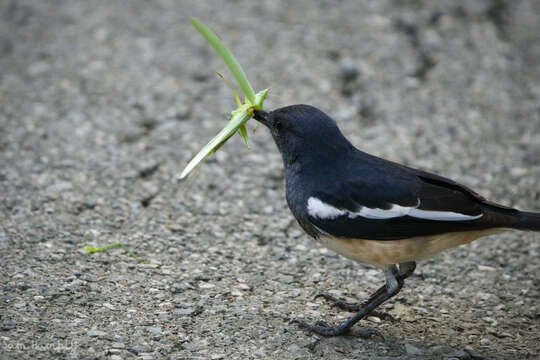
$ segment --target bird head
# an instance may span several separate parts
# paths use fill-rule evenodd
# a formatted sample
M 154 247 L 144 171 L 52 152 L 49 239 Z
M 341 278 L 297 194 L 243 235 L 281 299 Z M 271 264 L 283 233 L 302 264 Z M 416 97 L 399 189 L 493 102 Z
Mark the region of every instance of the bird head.
M 269 112 L 258 110 L 254 110 L 254 118 L 269 128 L 273 138 L 286 164 L 296 161 L 309 160 L 322 160 L 334 157 L 340 152 L 349 150 L 352 146 L 349 141 L 345 138 L 337 126 L 334 120 L 320 110 L 310 105 L 292 105 Z

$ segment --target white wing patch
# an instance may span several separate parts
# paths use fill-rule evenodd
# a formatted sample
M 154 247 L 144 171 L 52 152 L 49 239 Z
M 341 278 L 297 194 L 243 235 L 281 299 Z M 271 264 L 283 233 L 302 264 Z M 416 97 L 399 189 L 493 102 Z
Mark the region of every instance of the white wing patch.
M 362 217 L 370 219 L 388 219 L 397 217 L 408 216 L 422 219 L 444 221 L 466 221 L 478 219 L 484 215 L 482 214 L 474 216 L 448 211 L 422 210 L 418 208 L 420 204 L 420 199 L 415 207 L 407 207 L 394 204 L 388 209 L 361 207 L 358 212 L 354 212 L 347 210 L 342 210 L 323 202 L 319 199 L 315 197 L 309 197 L 307 205 L 307 211 L 310 216 L 321 219 L 334 219 L 340 216 L 346 215 L 350 218 Z
M 448 221 L 463 221 L 474 220 L 479 218 L 483 216 L 483 213 L 475 216 L 467 215 L 459 213 L 447 211 L 436 211 L 416 209 L 412 209 L 408 214 L 408 215 L 413 217 L 431 220 Z
M 323 202 L 319 199 L 311 196 L 308 200 L 307 207 L 308 213 L 310 216 L 322 219 L 333 219 L 346 214 L 348 211 L 341 210 Z

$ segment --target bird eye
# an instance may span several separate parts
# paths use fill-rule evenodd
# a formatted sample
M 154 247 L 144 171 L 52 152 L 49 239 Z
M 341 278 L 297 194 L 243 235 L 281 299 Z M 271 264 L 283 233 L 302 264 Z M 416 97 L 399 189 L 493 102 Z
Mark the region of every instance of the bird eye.
M 275 121 L 274 126 L 274 127 L 276 130 L 280 130 L 282 127 L 282 125 L 281 121 L 277 120 L 279 121 Z

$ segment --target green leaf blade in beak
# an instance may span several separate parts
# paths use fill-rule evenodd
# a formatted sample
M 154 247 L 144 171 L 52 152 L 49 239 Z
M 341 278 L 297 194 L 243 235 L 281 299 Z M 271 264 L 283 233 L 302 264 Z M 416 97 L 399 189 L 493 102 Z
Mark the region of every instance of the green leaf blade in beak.
M 241 137 L 243 138 L 247 148 L 249 149 L 248 135 L 247 130 L 245 124 L 241 124 L 243 125 L 239 126 L 238 131 Z
M 250 119 L 252 115 L 249 111 L 240 111 L 233 115 L 233 116 L 227 125 L 209 142 L 203 147 L 187 165 L 180 175 L 178 176 L 178 180 L 182 180 L 194 169 L 201 163 L 212 153 L 218 149 L 222 145 L 233 135 L 234 135 L 239 128 L 244 125 L 246 121 Z
M 236 58 L 222 42 L 216 34 L 207 26 L 195 18 L 190 18 L 190 20 L 193 25 L 207 40 L 221 57 L 224 61 L 238 83 L 244 94 L 251 104 L 255 104 L 255 94 L 253 89 L 247 78 L 245 73 Z
M 268 89 L 264 89 L 255 95 L 255 104 L 253 105 L 245 104 L 233 111 L 232 112 L 232 118 L 224 128 L 194 156 L 177 178 L 179 180 L 183 180 L 200 164 L 210 155 L 218 149 L 233 135 L 239 130 L 242 136 L 242 126 L 245 130 L 245 124 L 253 115 L 254 107 L 261 109 L 264 101 L 268 93 Z M 246 137 L 247 139 L 247 131 L 245 132 Z

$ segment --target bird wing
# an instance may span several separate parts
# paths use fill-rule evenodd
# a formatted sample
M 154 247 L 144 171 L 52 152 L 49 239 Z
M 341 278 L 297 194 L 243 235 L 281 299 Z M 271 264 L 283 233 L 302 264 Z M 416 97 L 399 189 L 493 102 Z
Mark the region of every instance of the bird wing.
M 378 240 L 396 240 L 452 232 L 484 229 L 492 226 L 484 217 L 486 204 L 498 207 L 499 205 L 486 202 L 482 197 L 471 190 L 451 180 L 429 173 L 385 161 L 383 164 L 375 164 L 363 169 L 349 169 L 348 174 L 358 174 L 354 176 L 347 175 L 345 180 L 335 178 L 324 186 L 316 186 L 307 199 L 307 218 L 320 232 L 339 237 Z

